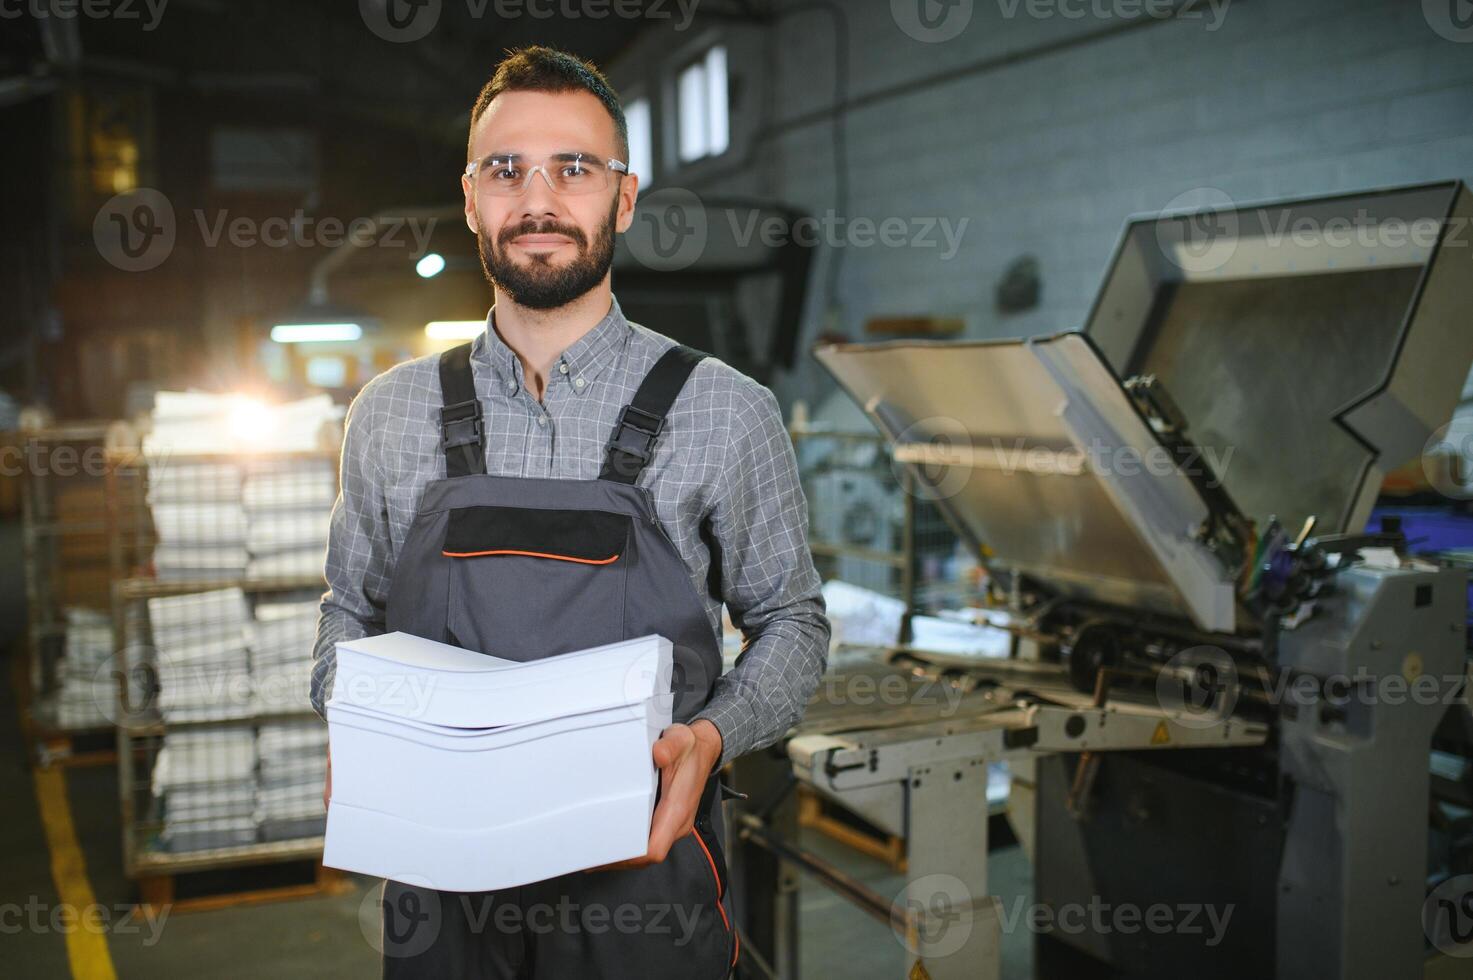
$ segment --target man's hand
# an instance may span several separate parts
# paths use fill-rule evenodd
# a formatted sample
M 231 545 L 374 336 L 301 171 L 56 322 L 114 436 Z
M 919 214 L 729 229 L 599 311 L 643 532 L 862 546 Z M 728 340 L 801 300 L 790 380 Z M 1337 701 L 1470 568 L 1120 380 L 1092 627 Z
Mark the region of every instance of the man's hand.
M 323 799 L 324 809 L 327 810 L 329 805 L 331 794 L 331 769 L 330 746 L 327 751 L 327 763 L 323 793 Z
M 665 729 L 653 747 L 654 764 L 660 769 L 661 796 L 653 815 L 648 850 L 644 856 L 589 870 L 608 870 L 640 867 L 664 861 L 676 841 L 692 831 L 699 804 L 708 779 L 721 755 L 723 742 L 720 732 L 709 720 L 699 719 L 693 725 L 675 724 Z

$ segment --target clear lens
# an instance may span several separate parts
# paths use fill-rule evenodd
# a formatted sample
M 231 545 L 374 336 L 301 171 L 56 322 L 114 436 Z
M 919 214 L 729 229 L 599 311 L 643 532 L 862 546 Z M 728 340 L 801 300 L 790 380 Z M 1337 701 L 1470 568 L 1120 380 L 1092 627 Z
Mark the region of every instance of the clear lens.
M 472 164 L 467 171 L 482 192 L 499 196 L 516 196 L 524 193 L 531 179 L 544 175 L 551 187 L 559 193 L 574 195 L 600 192 L 609 187 L 614 169 L 623 169 L 618 161 L 606 161 L 592 154 L 572 152 L 553 155 L 538 161 L 514 154 L 492 154 Z

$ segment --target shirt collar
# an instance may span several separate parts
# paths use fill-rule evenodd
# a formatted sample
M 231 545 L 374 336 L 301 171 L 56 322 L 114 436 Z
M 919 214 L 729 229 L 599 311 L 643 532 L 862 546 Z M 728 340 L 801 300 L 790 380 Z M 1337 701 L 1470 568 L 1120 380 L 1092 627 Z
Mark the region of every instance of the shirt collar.
M 575 394 L 585 394 L 605 367 L 624 351 L 632 329 L 621 310 L 616 297 L 611 297 L 611 305 L 607 315 L 565 350 L 553 366 L 549 384 L 566 383 Z M 479 337 L 486 358 L 496 373 L 498 382 L 513 392 L 524 383 L 521 361 L 494 329 L 494 306 L 487 314 L 486 329 Z M 560 371 L 561 364 L 566 364 L 567 372 Z

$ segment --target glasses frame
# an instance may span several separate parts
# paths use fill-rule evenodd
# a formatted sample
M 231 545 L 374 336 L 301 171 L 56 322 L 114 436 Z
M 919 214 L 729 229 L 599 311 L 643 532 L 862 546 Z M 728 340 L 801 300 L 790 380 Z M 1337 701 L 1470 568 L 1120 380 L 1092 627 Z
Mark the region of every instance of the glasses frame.
M 567 193 L 558 188 L 548 172 L 546 165 L 553 157 L 562 156 L 571 158 L 571 162 L 577 162 L 585 156 L 598 161 L 608 170 L 621 176 L 630 173 L 627 163 L 613 158 L 604 159 L 594 154 L 577 151 L 550 154 L 540 163 L 529 168 L 521 185 L 514 194 L 496 196 L 518 197 L 525 194 L 531 183 L 533 176 L 540 171 L 545 181 L 553 193 L 561 195 Z M 476 188 L 476 178 L 480 168 L 486 161 L 498 156 L 518 156 L 511 153 L 492 153 L 467 164 L 463 174 Z M 606 190 L 610 186 L 606 183 L 602 189 Z

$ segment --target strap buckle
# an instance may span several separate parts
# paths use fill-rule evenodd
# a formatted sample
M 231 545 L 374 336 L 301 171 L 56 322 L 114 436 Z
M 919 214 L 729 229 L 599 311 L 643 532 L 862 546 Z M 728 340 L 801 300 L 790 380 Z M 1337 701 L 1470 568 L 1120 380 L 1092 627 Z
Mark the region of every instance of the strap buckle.
M 618 419 L 614 435 L 607 447 L 610 452 L 619 451 L 634 457 L 644 464 L 652 458 L 653 445 L 665 424 L 665 418 L 639 409 L 631 403 L 623 408 Z
M 483 436 L 482 407 L 479 399 L 473 399 L 446 406 L 440 409 L 442 436 L 441 445 L 444 451 L 468 445 L 481 445 Z

